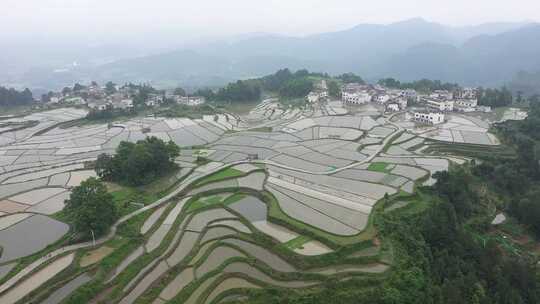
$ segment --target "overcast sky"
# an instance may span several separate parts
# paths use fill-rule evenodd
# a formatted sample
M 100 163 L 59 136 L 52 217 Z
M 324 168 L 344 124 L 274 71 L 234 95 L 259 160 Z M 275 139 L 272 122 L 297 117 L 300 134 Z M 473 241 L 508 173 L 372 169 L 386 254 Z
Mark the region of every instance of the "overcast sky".
M 115 34 L 169 30 L 189 32 L 199 35 L 225 35 L 254 32 L 268 32 L 292 35 L 299 35 L 344 29 L 362 23 L 389 23 L 415 17 L 422 17 L 430 21 L 453 25 L 466 25 L 500 21 L 540 21 L 540 0 L 455 0 L 449 1 L 425 0 L 231 0 L 30 0 L 1 0 L 2 8 L 0 15 L 0 32 L 16 35 L 33 35 L 37 33 L 56 34 L 100 35 L 104 33 Z

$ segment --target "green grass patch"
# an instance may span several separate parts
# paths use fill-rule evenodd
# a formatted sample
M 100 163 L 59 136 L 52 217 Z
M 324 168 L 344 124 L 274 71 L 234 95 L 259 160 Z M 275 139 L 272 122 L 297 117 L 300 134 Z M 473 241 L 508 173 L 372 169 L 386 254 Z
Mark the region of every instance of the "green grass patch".
M 217 194 L 208 196 L 204 197 L 201 197 L 197 199 L 190 203 L 187 212 L 193 212 L 203 208 L 219 204 L 224 206 L 232 204 L 244 198 L 246 196 L 242 194 L 233 194 L 224 198 L 222 194 Z
M 239 177 L 245 175 L 245 173 L 239 170 L 232 168 L 227 168 L 225 169 L 217 172 L 207 177 L 200 180 L 195 184 L 198 185 L 198 186 L 209 183 L 218 181 L 229 178 Z
M 392 170 L 387 169 L 389 165 L 388 163 L 382 162 L 375 162 L 370 164 L 368 168 L 369 171 L 381 172 L 386 173 L 388 173 Z
M 312 240 L 310 238 L 306 236 L 299 236 L 285 243 L 284 244 L 285 247 L 291 250 L 300 249 L 302 249 L 304 244 Z

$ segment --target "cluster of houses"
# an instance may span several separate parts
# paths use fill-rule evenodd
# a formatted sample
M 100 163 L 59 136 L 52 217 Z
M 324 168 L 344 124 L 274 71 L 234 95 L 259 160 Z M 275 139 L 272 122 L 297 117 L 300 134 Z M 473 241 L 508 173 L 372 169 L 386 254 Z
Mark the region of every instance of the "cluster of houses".
M 102 111 L 110 109 L 119 110 L 129 110 L 134 108 L 134 99 L 140 92 L 140 87 L 133 85 L 115 86 L 113 90 L 109 90 L 105 87 L 102 87 L 93 82 L 91 85 L 82 87 L 76 91 L 70 90 L 65 90 L 51 95 L 48 102 L 50 104 L 66 104 L 71 105 L 86 106 L 90 109 L 96 111 Z M 183 96 L 175 95 L 166 91 L 165 93 L 148 93 L 143 103 L 148 107 L 154 107 L 159 106 L 167 100 L 171 100 L 179 104 L 194 106 L 205 103 L 205 98 L 198 96 Z
M 415 90 L 411 90 L 389 89 L 379 85 L 375 85 L 354 83 L 344 84 L 341 93 L 343 104 L 358 105 L 365 104 L 371 102 L 375 102 L 384 105 L 387 111 L 400 111 L 407 108 L 408 100 L 417 98 L 417 94 Z
M 445 113 L 452 112 L 491 112 L 491 107 L 478 105 L 478 91 L 474 88 L 460 88 L 454 91 L 442 90 L 436 90 L 428 94 L 418 94 L 414 89 L 392 89 L 377 85 L 354 83 L 344 84 L 341 90 L 341 99 L 343 104 L 354 105 L 361 105 L 373 102 L 384 106 L 386 112 L 397 112 L 405 110 L 409 106 L 409 102 L 414 102 L 414 106 L 411 117 L 415 121 L 422 124 L 439 124 L 445 122 Z M 321 81 L 315 88 L 306 98 L 311 103 L 315 103 L 328 98 L 328 92 L 325 81 Z
M 443 112 L 450 112 L 454 111 L 459 112 L 491 112 L 491 107 L 478 105 L 477 89 L 473 88 L 461 88 L 452 92 L 445 90 L 437 90 L 428 95 L 419 97 L 419 102 L 424 104 L 430 108 Z

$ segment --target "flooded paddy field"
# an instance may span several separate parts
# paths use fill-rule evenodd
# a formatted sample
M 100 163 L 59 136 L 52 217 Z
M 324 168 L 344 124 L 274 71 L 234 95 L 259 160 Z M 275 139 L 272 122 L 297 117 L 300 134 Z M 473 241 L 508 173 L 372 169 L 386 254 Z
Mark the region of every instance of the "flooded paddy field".
M 456 156 L 421 152 L 434 141 L 491 146 L 499 145 L 497 138 L 488 132 L 489 122 L 465 115 L 451 115 L 446 123 L 436 127 L 418 128 L 402 119 L 386 115 L 373 106 L 352 111 L 335 101 L 313 108 L 284 107 L 275 100 L 269 99 L 254 107 L 250 113 L 240 115 L 226 114 L 206 115 L 201 119 L 153 117 L 139 117 L 107 124 L 58 125 L 84 117 L 85 113 L 74 109 L 61 109 L 12 119 L 35 122 L 24 129 L 0 133 L 0 279 L 9 274 L 13 279 L 0 285 L 0 303 L 16 303 L 31 290 L 44 288 L 47 282 L 63 274 L 65 269 L 85 267 L 48 296 L 45 303 L 59 303 L 95 277 L 84 274 L 88 269 L 103 270 L 102 260 L 108 263 L 102 287 L 94 297 L 111 289 L 108 300 L 113 303 L 210 303 L 230 291 L 266 288 L 316 288 L 324 281 L 365 275 L 382 276 L 392 265 L 378 257 L 384 249 L 375 244 L 373 220 L 381 212 L 380 203 L 387 197 L 414 195 L 417 185 L 434 183 L 433 173 L 447 170 L 452 163 L 464 163 L 468 160 Z M 179 191 L 154 205 L 148 205 L 143 217 L 130 231 L 139 242 L 128 248 L 129 240 L 117 235 L 110 244 L 98 244 L 96 248 L 81 247 L 57 256 L 41 257 L 43 262 L 20 278 L 10 272 L 23 259 L 62 239 L 69 232 L 69 226 L 58 217 L 73 188 L 97 173 L 88 165 L 102 153 L 113 153 L 122 140 L 133 142 L 150 136 L 171 140 L 181 147 L 181 154 L 175 162 L 184 169 L 175 177 Z M 338 258 L 340 251 L 352 245 L 370 249 Z M 76 263 L 72 263 L 78 250 L 85 250 Z M 199 164 L 196 159 L 203 154 L 206 161 Z M 404 206 L 396 205 L 390 211 L 397 212 Z

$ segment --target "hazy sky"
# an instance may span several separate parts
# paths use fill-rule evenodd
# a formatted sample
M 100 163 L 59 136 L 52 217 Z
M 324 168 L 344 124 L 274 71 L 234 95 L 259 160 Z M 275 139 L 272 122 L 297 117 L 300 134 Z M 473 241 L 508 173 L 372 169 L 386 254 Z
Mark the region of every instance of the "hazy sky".
M 1 0 L 2 8 L 0 15 L 0 32 L 16 35 L 41 33 L 46 35 L 63 34 L 94 35 L 171 30 L 189 32 L 194 35 L 224 35 L 254 32 L 269 32 L 296 35 L 344 29 L 360 23 L 389 23 L 413 17 L 422 17 L 430 21 L 453 25 L 466 25 L 497 21 L 540 21 L 540 0 L 456 0 L 448 1 L 426 0 L 232 0 L 24 0 Z

